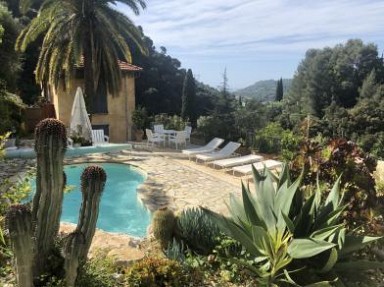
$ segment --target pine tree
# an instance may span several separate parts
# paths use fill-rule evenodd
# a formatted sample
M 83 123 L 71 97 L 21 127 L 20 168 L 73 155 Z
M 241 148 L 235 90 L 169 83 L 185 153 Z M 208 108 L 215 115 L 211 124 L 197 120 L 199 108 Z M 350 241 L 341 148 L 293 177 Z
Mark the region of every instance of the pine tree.
M 283 88 L 283 81 L 281 77 L 280 80 L 277 81 L 276 93 L 275 100 L 277 101 L 281 101 L 283 98 L 284 93 Z
M 196 92 L 196 86 L 194 77 L 191 69 L 188 69 L 188 70 L 184 79 L 184 81 L 182 93 L 182 102 L 181 117 L 185 120 L 189 120 L 190 121 L 192 126 L 196 126 L 195 104 Z

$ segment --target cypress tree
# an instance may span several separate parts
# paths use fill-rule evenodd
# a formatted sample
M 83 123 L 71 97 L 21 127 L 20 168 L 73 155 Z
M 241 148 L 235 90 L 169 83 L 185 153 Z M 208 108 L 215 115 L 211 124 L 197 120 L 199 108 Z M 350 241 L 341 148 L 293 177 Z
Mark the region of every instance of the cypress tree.
M 182 103 L 181 116 L 184 120 L 188 120 L 191 122 L 192 126 L 196 126 L 195 104 L 196 92 L 196 87 L 195 80 L 193 76 L 191 68 L 190 70 L 189 68 L 184 79 L 182 94 Z
M 275 100 L 277 101 L 281 101 L 283 98 L 284 91 L 283 90 L 283 81 L 281 77 L 280 80 L 277 81 L 276 93 Z

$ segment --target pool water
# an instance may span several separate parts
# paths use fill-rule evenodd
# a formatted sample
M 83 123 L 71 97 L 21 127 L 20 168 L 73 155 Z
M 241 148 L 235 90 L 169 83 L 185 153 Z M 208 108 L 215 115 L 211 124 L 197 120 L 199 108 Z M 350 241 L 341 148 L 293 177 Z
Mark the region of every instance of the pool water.
M 118 232 L 140 237 L 145 236 L 147 228 L 150 222 L 150 213 L 137 198 L 136 190 L 138 185 L 144 181 L 145 177 L 131 166 L 123 164 L 109 163 L 97 163 L 97 165 L 102 166 L 105 170 L 107 174 L 107 180 L 101 200 L 100 205 L 99 215 L 97 223 L 97 228 L 110 232 Z M 66 165 L 64 169 L 67 177 L 67 184 L 70 188 L 70 192 L 64 194 L 63 209 L 61 219 L 62 222 L 68 222 L 77 224 L 82 198 L 80 187 L 80 176 L 85 167 L 91 165 L 89 163 L 83 164 Z M 35 188 L 35 182 L 32 180 L 32 187 Z

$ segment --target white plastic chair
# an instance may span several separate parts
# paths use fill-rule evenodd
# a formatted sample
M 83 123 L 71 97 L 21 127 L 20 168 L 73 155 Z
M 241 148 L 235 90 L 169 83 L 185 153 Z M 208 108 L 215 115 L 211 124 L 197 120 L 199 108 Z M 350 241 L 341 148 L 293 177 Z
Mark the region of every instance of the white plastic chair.
M 164 128 L 163 124 L 156 124 L 158 125 L 154 125 L 153 129 L 155 134 L 156 133 L 162 134 L 164 130 Z
M 92 145 L 108 143 L 109 142 L 109 138 L 108 136 L 104 134 L 104 130 L 102 129 L 95 129 L 97 130 L 92 130 Z
M 186 132 L 184 131 L 177 131 L 175 136 L 170 137 L 169 140 L 170 145 L 171 143 L 175 144 L 176 149 L 178 149 L 178 145 L 182 144 L 186 146 Z
M 160 145 L 165 142 L 164 136 L 160 134 L 154 133 L 150 129 L 146 129 L 147 141 L 147 145 L 148 147 L 151 142 L 152 146 L 156 143 L 160 143 Z
M 192 127 L 188 126 L 186 126 L 184 132 L 185 130 L 186 138 L 186 142 L 189 142 L 190 144 L 190 140 L 192 129 Z

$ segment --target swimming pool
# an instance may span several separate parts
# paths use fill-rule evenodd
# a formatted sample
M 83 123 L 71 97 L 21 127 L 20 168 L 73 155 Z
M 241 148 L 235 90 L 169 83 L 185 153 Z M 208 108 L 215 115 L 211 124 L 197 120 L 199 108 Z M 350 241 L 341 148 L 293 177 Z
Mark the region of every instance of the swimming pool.
M 105 170 L 107 174 L 107 180 L 100 204 L 100 210 L 97 224 L 97 228 L 110 232 L 118 232 L 140 237 L 145 236 L 147 228 L 150 222 L 150 213 L 142 204 L 138 199 L 136 192 L 137 186 L 145 180 L 145 176 L 132 166 L 123 164 L 113 163 L 97 163 L 96 165 L 102 166 Z M 62 222 L 68 222 L 77 224 L 82 197 L 80 187 L 80 176 L 85 167 L 92 165 L 89 163 L 81 164 L 66 165 L 64 168 L 67 178 L 67 185 L 71 191 L 64 195 L 63 208 L 61 219 Z M 32 180 L 32 187 L 35 188 L 35 182 Z

